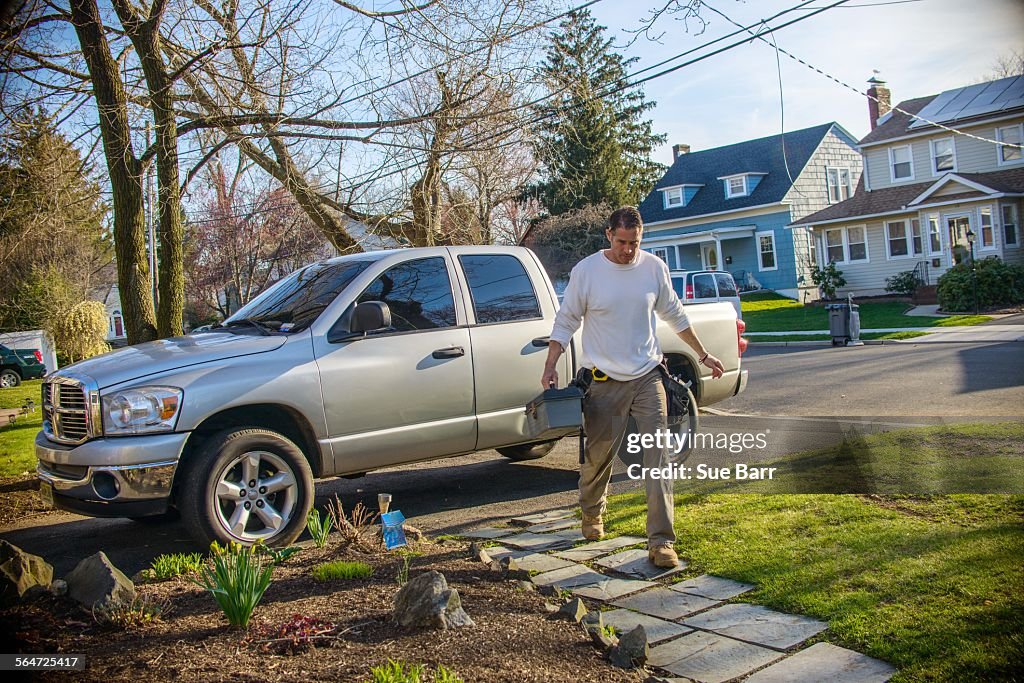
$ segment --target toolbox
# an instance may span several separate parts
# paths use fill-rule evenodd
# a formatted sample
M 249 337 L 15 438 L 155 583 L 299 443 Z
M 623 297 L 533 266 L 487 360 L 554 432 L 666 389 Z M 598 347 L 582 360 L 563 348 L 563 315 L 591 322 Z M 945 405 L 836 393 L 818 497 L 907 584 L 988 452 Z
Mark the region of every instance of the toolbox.
M 563 389 L 547 389 L 528 403 L 526 409 L 527 430 L 532 439 L 554 439 L 577 432 L 583 424 L 582 404 L 583 394 L 581 388 L 571 385 Z

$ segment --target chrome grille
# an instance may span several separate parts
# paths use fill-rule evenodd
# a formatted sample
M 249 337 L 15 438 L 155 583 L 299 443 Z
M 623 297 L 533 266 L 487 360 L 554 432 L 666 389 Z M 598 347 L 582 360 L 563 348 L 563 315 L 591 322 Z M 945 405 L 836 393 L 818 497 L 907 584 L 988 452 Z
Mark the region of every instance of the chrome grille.
M 94 410 L 98 408 L 98 392 L 89 391 L 86 385 L 86 381 L 75 378 L 58 376 L 43 384 L 43 392 L 44 430 L 48 438 L 60 443 L 78 445 L 93 436 Z

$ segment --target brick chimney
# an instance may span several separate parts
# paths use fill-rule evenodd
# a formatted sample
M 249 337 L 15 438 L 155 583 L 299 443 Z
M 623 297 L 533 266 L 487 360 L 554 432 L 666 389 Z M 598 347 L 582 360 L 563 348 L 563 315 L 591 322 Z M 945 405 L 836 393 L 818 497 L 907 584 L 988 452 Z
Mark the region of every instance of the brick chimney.
M 870 123 L 871 131 L 877 127 L 879 118 L 890 112 L 891 108 L 890 90 L 886 86 L 886 82 L 878 78 L 876 70 L 875 74 L 867 81 L 870 87 L 867 91 Z
M 691 147 L 687 144 L 677 144 L 672 146 L 673 154 L 673 162 L 681 156 L 690 152 Z

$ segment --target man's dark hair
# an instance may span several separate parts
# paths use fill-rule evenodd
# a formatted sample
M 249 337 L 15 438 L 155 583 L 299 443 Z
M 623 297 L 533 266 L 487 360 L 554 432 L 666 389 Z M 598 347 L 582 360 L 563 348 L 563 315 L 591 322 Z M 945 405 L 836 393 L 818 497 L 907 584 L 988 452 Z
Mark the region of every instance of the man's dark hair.
M 624 206 L 613 211 L 609 218 L 609 230 L 613 232 L 619 228 L 630 230 L 643 228 L 643 224 L 641 216 L 637 208 L 632 206 Z

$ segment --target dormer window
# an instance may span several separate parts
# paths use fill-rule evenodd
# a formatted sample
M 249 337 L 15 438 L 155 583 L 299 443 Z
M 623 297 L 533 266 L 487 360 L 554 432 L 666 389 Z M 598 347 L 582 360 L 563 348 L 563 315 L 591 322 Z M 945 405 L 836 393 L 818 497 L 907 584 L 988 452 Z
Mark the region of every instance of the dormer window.
M 683 184 L 680 185 L 657 188 L 663 194 L 663 208 L 667 209 L 685 207 L 692 199 L 697 192 L 704 185 L 698 184 Z
M 737 177 L 729 178 L 726 180 L 727 188 L 727 197 L 730 198 L 744 196 L 747 194 L 746 183 L 746 176 L 741 176 Z
M 747 173 L 719 177 L 718 179 L 724 181 L 725 195 L 727 199 L 749 196 L 766 173 L 755 173 L 751 172 Z
M 665 208 L 670 208 L 684 205 L 683 204 L 683 194 L 682 187 L 675 187 L 664 190 L 664 202 Z

